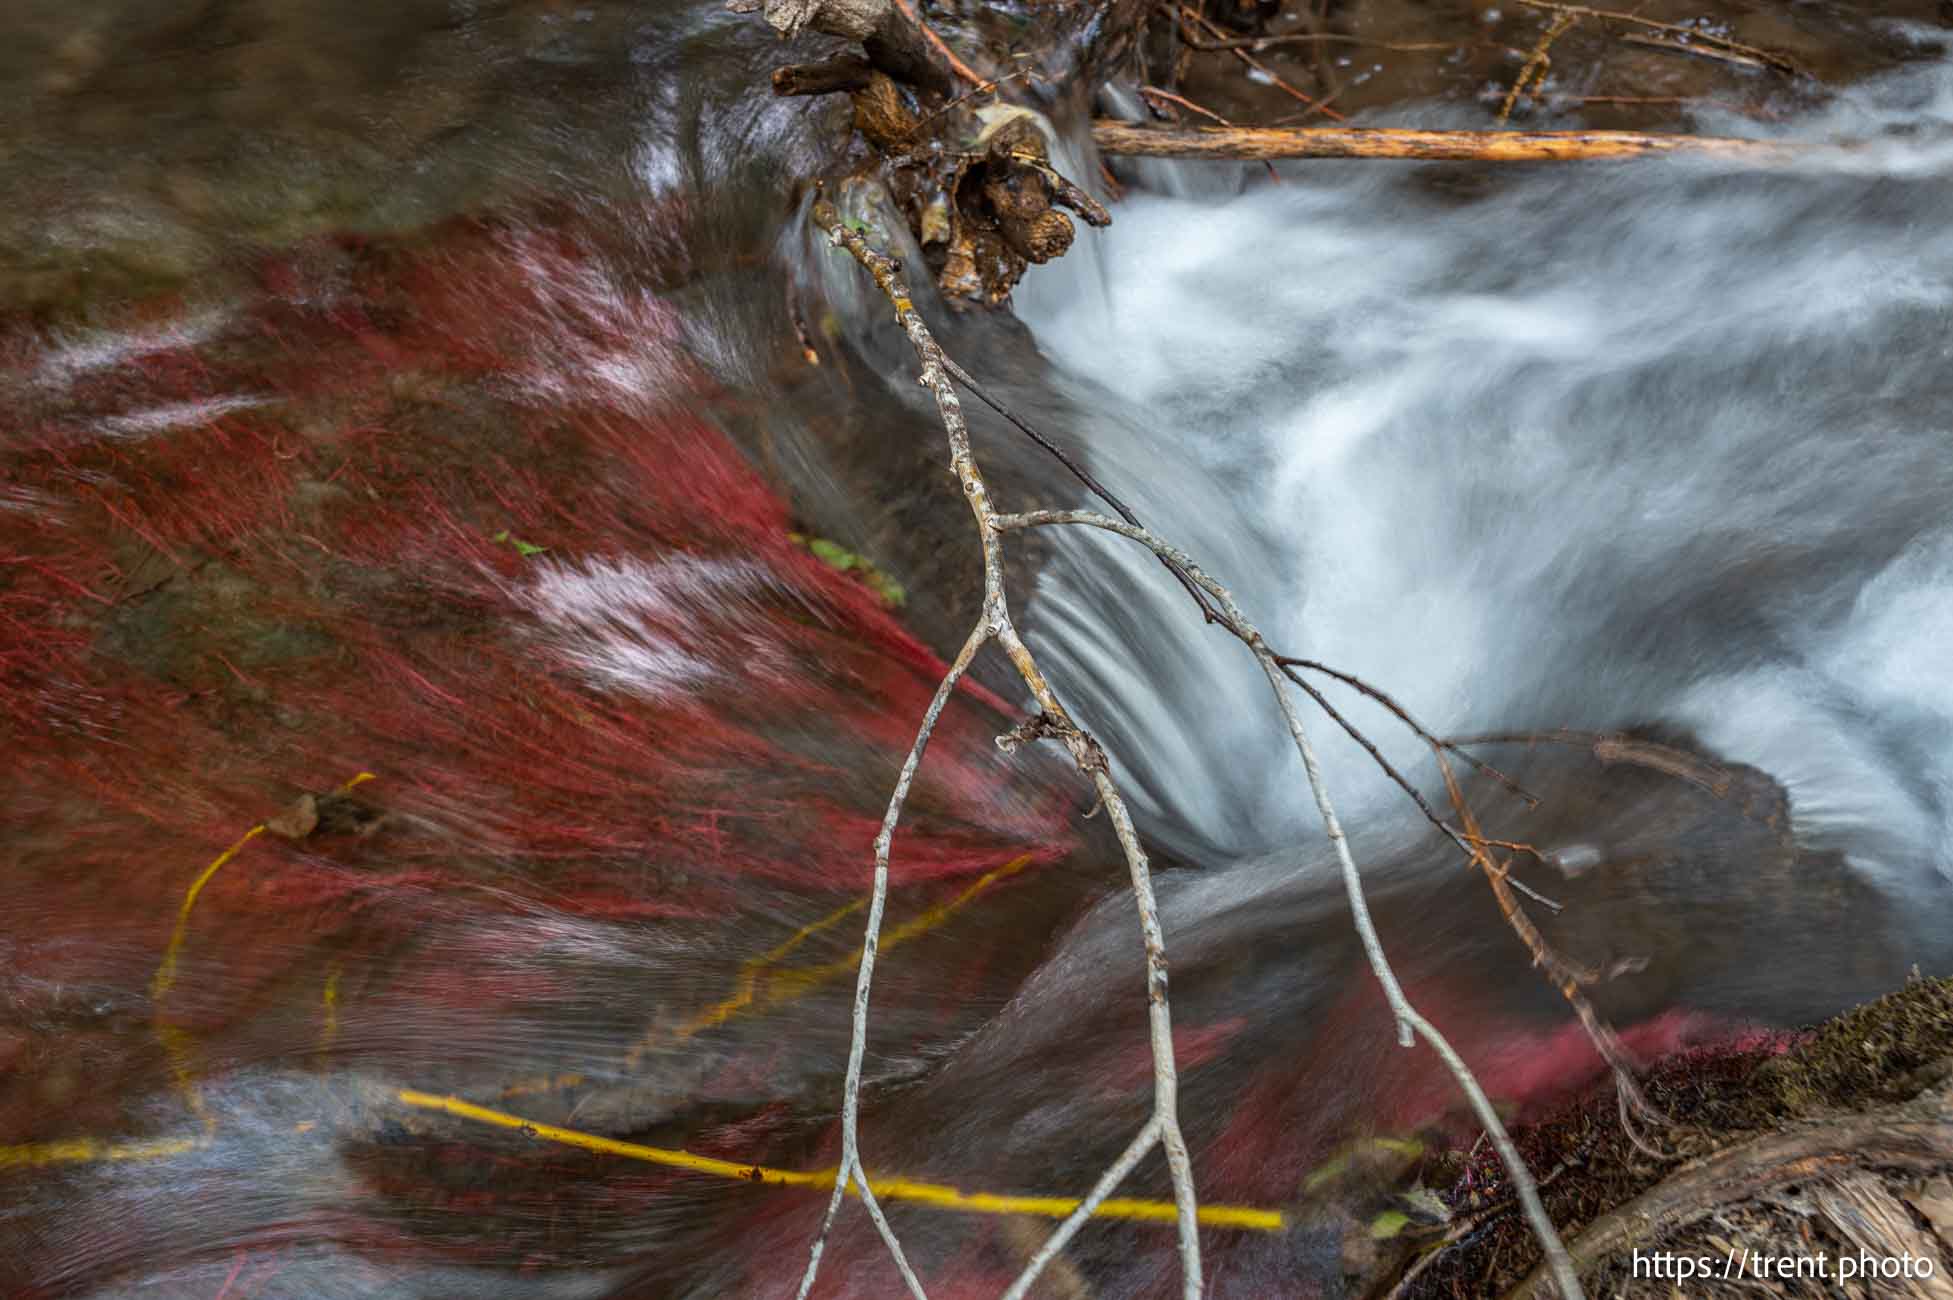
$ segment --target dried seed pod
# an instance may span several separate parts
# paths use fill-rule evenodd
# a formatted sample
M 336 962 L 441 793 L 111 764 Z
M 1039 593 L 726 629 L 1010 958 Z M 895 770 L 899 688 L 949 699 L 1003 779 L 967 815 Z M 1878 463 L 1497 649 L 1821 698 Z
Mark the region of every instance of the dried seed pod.
M 1070 248 L 1074 235 L 1074 227 L 1064 213 L 1049 208 L 1028 219 L 1007 218 L 999 223 L 1005 239 L 1011 248 L 1031 263 L 1044 263 L 1063 255 Z
M 891 150 L 908 143 L 917 128 L 918 120 L 894 81 L 880 72 L 871 72 L 864 88 L 852 92 L 854 127 L 871 144 L 883 150 Z

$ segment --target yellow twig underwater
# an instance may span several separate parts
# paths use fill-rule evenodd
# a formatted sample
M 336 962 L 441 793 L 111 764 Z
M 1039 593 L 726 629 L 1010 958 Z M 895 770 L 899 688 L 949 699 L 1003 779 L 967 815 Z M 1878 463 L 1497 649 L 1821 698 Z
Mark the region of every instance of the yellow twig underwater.
M 161 1001 L 174 987 L 197 899 L 217 873 L 268 828 L 262 823 L 251 828 L 204 869 L 186 890 L 167 949 L 149 989 L 158 1011 L 155 1026 L 177 1084 L 206 1131 L 199 1137 L 107 1141 L 93 1137 L 0 1146 L 0 1169 L 167 1159 L 209 1148 L 216 1129 L 196 1086 L 190 1033 L 161 1019 Z M 776 1187 L 829 1188 L 837 1170 L 800 1171 L 736 1162 L 629 1142 L 536 1122 L 452 1097 L 401 1088 L 394 1096 L 401 1105 L 513 1131 L 557 1144 L 731 1180 Z M 780 967 L 780 963 L 808 939 L 860 911 L 869 901 L 863 896 L 805 926 L 772 949 L 742 964 L 734 993 L 673 1030 L 673 1041 L 682 1041 L 750 1011 L 786 1005 L 858 966 L 859 953 L 811 967 Z M 1080 1206 L 1080 1198 L 966 1192 L 951 1186 L 893 1177 L 868 1180 L 875 1196 L 955 1212 L 1064 1218 Z M 956 896 L 924 911 L 890 932 L 881 947 L 885 952 L 936 928 L 994 885 L 1029 867 L 1034 855 L 1023 854 L 979 877 Z M 1199 1208 L 1198 1223 L 1209 1228 L 1278 1232 L 1287 1226 L 1280 1211 L 1252 1207 L 1211 1205 Z M 1176 1208 L 1171 1200 L 1115 1197 L 1096 1206 L 1093 1217 L 1140 1222 L 1174 1223 Z M 332 964 L 322 992 L 321 1053 L 330 1048 L 338 1030 L 340 964 Z M 375 777 L 363 771 L 336 789 L 340 795 Z M 582 1075 L 563 1075 L 550 1082 L 557 1087 L 576 1086 Z M 634 1063 L 652 1044 L 640 1043 L 627 1058 Z M 296 1132 L 312 1132 L 317 1122 L 299 1123 Z
M 403 1089 L 394 1094 L 402 1105 L 520 1132 L 532 1139 L 748 1183 L 782 1187 L 831 1188 L 837 1169 L 798 1171 L 724 1160 L 683 1151 L 642 1145 L 540 1123 L 450 1097 Z M 913 1202 L 943 1210 L 1005 1215 L 1034 1215 L 1062 1220 L 1081 1204 L 1080 1198 L 966 1192 L 951 1186 L 897 1178 L 869 1178 L 869 1187 L 878 1199 Z M 1278 1232 L 1285 1229 L 1285 1218 L 1279 1211 L 1243 1206 L 1208 1205 L 1198 1208 L 1198 1222 L 1205 1227 Z M 1177 1210 L 1173 1200 L 1118 1198 L 1100 1202 L 1093 1217 L 1172 1224 Z M 849 1192 L 859 1194 L 851 1179 Z

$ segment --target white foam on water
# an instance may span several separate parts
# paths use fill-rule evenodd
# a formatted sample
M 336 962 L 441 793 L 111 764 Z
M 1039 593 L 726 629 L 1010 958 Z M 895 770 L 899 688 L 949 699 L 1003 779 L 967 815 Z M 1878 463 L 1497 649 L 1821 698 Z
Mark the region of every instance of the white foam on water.
M 1844 847 L 1863 868 L 1895 881 L 1947 872 L 1953 851 L 1953 677 L 1946 651 L 1953 628 L 1953 227 L 1953 72 L 1935 65 L 1861 88 L 1781 134 L 1815 140 L 1873 137 L 1875 145 L 1774 173 L 1659 162 L 1504 173 L 1472 195 L 1445 194 L 1440 170 L 1384 163 L 1293 164 L 1276 187 L 1243 170 L 1125 201 L 1110 229 L 1082 237 L 1088 254 L 1037 270 L 1017 296 L 1018 309 L 1083 409 L 1094 466 L 1154 525 L 1205 561 L 1285 650 L 1326 660 L 1387 688 L 1439 732 L 1669 723 L 1778 776 L 1791 788 L 1800 835 Z M 1199 621 L 1155 563 L 1116 538 L 1067 536 L 1032 611 L 1042 654 L 1123 759 L 1154 829 L 1197 848 L 1260 852 L 1309 831 L 1316 817 L 1247 655 Z M 1358 816 L 1401 797 L 1324 718 L 1314 723 L 1335 790 Z M 1419 745 L 1368 702 L 1333 684 L 1328 691 L 1403 766 L 1431 774 Z

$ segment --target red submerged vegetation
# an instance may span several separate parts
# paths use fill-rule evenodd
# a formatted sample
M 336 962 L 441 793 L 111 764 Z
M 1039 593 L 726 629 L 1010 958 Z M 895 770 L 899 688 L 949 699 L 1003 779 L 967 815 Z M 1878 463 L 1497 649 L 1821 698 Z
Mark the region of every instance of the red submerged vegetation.
M 8 1180 L 86 1162 L 87 1145 L 166 1140 L 201 1116 L 223 1138 L 226 1081 L 254 1069 L 368 1071 L 483 1097 L 538 1077 L 685 1092 L 693 1103 L 795 1093 L 839 1070 L 830 1032 L 747 1051 L 730 1022 L 809 998 L 829 999 L 839 1035 L 858 916 L 801 938 L 790 961 L 816 977 L 767 983 L 717 1023 L 684 1024 L 738 985 L 743 964 L 860 896 L 893 769 L 943 669 L 866 587 L 797 545 L 781 501 L 698 410 L 709 391 L 681 352 L 670 310 L 572 231 L 477 220 L 406 245 L 326 240 L 264 265 L 258 291 L 221 308 L 152 302 L 83 332 L 20 319 L 6 325 L 0 382 L 15 416 L 0 472 L 0 742 L 12 758 L 0 805 L 13 902 L 0 929 L 10 1000 L 0 1124 Z M 976 882 L 1007 890 L 1070 853 L 1069 803 L 990 743 L 1010 723 L 1001 701 L 965 689 L 940 728 L 895 856 L 895 917 L 949 907 Z M 85 1276 L 93 1264 L 55 1232 L 44 1250 L 8 1249 L 8 1289 Z M 663 1032 L 667 1043 L 717 1032 L 710 1060 L 643 1050 L 626 1066 L 620 1049 Z M 771 1125 L 752 1118 L 717 1141 L 735 1159 L 767 1158 Z M 158 1241 L 137 1213 L 100 1267 L 124 1267 Z

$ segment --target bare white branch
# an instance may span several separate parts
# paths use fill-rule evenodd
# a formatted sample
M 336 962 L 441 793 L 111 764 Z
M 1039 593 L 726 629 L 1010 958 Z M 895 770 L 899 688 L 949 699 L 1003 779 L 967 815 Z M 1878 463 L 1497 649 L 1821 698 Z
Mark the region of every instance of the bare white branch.
M 1548 1268 L 1564 1300 L 1578 1300 L 1583 1294 L 1570 1258 L 1539 1197 L 1537 1185 L 1476 1078 L 1441 1033 L 1410 1005 L 1385 955 L 1371 917 L 1358 870 L 1321 776 L 1318 759 L 1287 689 L 1278 657 L 1246 618 L 1226 588 L 1200 571 L 1183 553 L 1144 528 L 1089 511 L 1038 511 L 1000 517 L 998 527 L 1011 530 L 1041 526 L 1074 525 L 1101 528 L 1148 547 L 1213 597 L 1221 610 L 1221 625 L 1246 644 L 1267 677 L 1288 730 L 1300 756 L 1326 832 L 1337 858 L 1355 924 L 1370 964 L 1398 1026 L 1400 1044 L 1410 1047 L 1415 1032 L 1432 1046 L 1458 1084 L 1498 1152 L 1530 1227 L 1541 1242 Z
M 837 1214 L 850 1174 L 860 1171 L 857 1128 L 860 1082 L 865 1053 L 870 994 L 886 899 L 891 840 L 930 738 L 953 690 L 990 634 L 981 623 L 968 637 L 933 696 L 897 780 L 874 844 L 874 873 L 868 917 L 857 978 L 849 1061 L 844 1087 L 843 1148 L 835 1185 L 796 1298 L 805 1300 L 814 1284 L 827 1237 Z M 923 1296 L 878 1208 L 872 1210 L 918 1300 Z M 864 1202 L 874 1206 L 865 1172 L 859 1179 Z
M 905 1254 L 870 1185 L 868 1176 L 857 1157 L 853 1168 L 858 1188 L 865 1207 L 892 1256 L 913 1300 L 927 1300 L 923 1287 L 907 1260 Z
M 1337 855 L 1356 926 L 1375 975 L 1398 1022 L 1401 1044 L 1410 1047 L 1413 1030 L 1432 1046 L 1458 1084 L 1497 1150 L 1529 1225 L 1541 1243 L 1552 1276 L 1564 1300 L 1581 1300 L 1583 1293 L 1569 1255 L 1541 1201 L 1537 1185 L 1474 1074 L 1441 1033 L 1410 1004 L 1387 961 L 1368 910 L 1359 873 L 1321 777 L 1319 763 L 1273 655 L 1257 632 L 1250 644 L 1273 690 L 1289 731 L 1300 754 L 1328 836 Z
M 1101 748 L 1074 723 L 1011 622 L 1005 590 L 999 519 L 971 450 L 967 428 L 942 353 L 915 307 L 896 263 L 847 226 L 831 203 L 822 198 L 814 204 L 813 219 L 870 273 L 896 313 L 923 367 L 918 381 L 932 391 L 949 443 L 951 462 L 975 518 L 983 554 L 985 591 L 979 620 L 937 692 L 900 775 L 875 845 L 875 879 L 857 986 L 849 1066 L 843 1101 L 843 1153 L 829 1207 L 812 1250 L 799 1295 L 804 1300 L 815 1280 L 825 1242 L 839 1208 L 850 1172 L 860 1170 L 857 1128 L 861 1066 L 865 1049 L 872 970 L 885 903 L 890 843 L 924 749 L 951 691 L 983 644 L 995 637 L 1041 708 L 1040 732 L 1062 742 L 1106 809 L 1127 859 L 1145 947 L 1150 1041 L 1155 1086 L 1153 1114 L 1141 1136 L 1164 1145 L 1173 1182 L 1184 1300 L 1198 1300 L 1203 1290 L 1196 1195 L 1190 1157 L 1177 1119 L 1177 1070 L 1174 1062 L 1165 948 L 1147 860 Z M 919 1297 L 919 1286 L 906 1271 L 899 1244 L 883 1219 L 876 1223 Z M 864 1201 L 870 1198 L 865 1174 L 860 1178 Z M 1046 1243 L 1052 1258 L 1063 1246 Z
M 1162 1130 L 1156 1119 L 1144 1126 L 1129 1145 L 1105 1172 L 1083 1200 L 1039 1248 L 1001 1300 L 1022 1300 L 1037 1279 L 1059 1254 L 1085 1222 L 1160 1140 Z
M 1409 1003 L 1383 950 L 1370 915 L 1358 870 L 1321 775 L 1318 759 L 1287 689 L 1280 658 L 1241 610 L 1229 589 L 1203 572 L 1189 556 L 1143 527 L 1090 511 L 1043 511 L 1007 514 L 996 513 L 972 456 L 958 401 L 945 373 L 942 354 L 915 309 L 893 261 L 873 250 L 822 200 L 814 217 L 869 270 L 893 305 L 923 363 L 921 382 L 933 390 L 950 440 L 953 464 L 977 519 L 985 560 L 985 610 L 971 644 L 995 635 L 1043 710 L 1042 731 L 1064 742 L 1101 797 L 1128 860 L 1146 948 L 1150 1026 L 1155 1070 L 1155 1111 L 1148 1128 L 1157 1127 L 1173 1176 L 1183 1269 L 1183 1295 L 1196 1300 L 1202 1290 L 1195 1197 L 1190 1162 L 1177 1121 L 1177 1073 L 1173 1060 L 1164 945 L 1145 856 L 1100 748 L 1071 721 L 1010 621 L 1002 587 L 1001 536 L 1006 532 L 1041 526 L 1076 525 L 1108 530 L 1149 548 L 1185 581 L 1214 599 L 1222 626 L 1247 646 L 1264 672 L 1300 758 L 1344 881 L 1355 926 L 1406 1048 L 1420 1035 L 1438 1053 L 1495 1145 L 1563 1300 L 1584 1300 L 1570 1257 L 1539 1197 L 1537 1185 L 1473 1073 L 1440 1032 Z M 1088 1210 L 1081 1205 L 1031 1262 L 1040 1270 L 1057 1254 Z M 1108 1190 L 1125 1174 L 1118 1165 L 1143 1153 L 1144 1130 L 1097 1185 Z M 886 839 L 900 806 L 894 802 L 878 848 L 877 908 L 886 874 Z M 856 1056 L 865 1033 L 866 973 L 857 1002 Z M 843 1132 L 852 1133 L 857 1071 L 852 1069 Z M 864 957 L 870 956 L 880 920 L 874 911 Z M 1009 1294 L 1018 1297 L 1036 1276 L 1028 1270 Z

